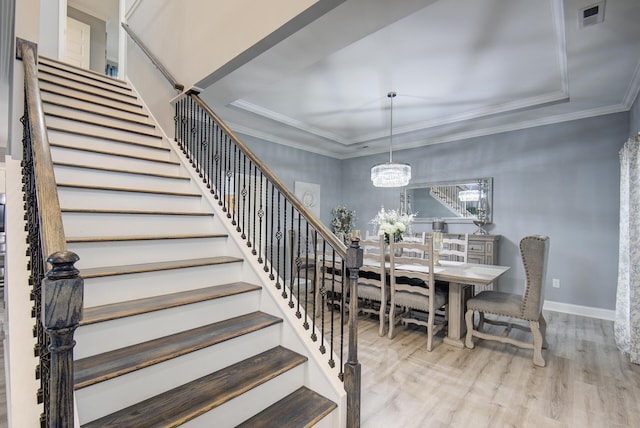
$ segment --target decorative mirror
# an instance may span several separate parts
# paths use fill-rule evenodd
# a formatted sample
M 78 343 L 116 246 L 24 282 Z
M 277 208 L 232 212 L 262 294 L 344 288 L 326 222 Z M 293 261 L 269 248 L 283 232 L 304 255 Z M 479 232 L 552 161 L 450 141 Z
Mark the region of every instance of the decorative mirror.
M 403 213 L 416 214 L 415 221 L 419 223 L 430 223 L 436 218 L 440 218 L 449 223 L 474 223 L 480 227 L 492 222 L 492 178 L 475 178 L 435 183 L 416 183 L 406 186 L 401 194 L 401 209 Z

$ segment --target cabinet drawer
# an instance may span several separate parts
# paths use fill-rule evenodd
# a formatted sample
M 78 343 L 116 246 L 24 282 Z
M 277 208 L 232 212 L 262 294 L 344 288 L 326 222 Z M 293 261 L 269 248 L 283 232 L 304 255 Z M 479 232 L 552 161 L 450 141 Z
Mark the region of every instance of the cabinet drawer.
M 483 255 L 485 252 L 485 247 L 486 247 L 485 243 L 471 242 L 469 242 L 468 247 L 468 252 L 482 253 Z

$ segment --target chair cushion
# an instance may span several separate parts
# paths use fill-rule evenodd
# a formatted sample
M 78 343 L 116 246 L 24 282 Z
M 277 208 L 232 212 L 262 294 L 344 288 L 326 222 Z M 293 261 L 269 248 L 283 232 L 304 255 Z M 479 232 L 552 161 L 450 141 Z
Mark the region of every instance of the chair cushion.
M 502 315 L 518 317 L 522 316 L 522 295 L 497 291 L 488 290 L 480 292 L 480 293 L 467 301 L 467 309 L 482 312 L 488 312 L 498 315 Z

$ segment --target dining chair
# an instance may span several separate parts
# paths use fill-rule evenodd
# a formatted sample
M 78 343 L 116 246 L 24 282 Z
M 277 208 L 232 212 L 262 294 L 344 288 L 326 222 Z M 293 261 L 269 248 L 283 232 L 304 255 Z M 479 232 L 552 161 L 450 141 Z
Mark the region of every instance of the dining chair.
M 542 309 L 544 301 L 544 288 L 548 256 L 549 238 L 545 236 L 533 235 L 522 238 L 519 245 L 521 257 L 525 272 L 525 284 L 523 294 L 519 294 L 490 290 L 484 291 L 467 301 L 467 310 L 465 316 L 467 331 L 465 343 L 468 348 L 474 348 L 473 337 L 505 343 L 528 349 L 533 349 L 533 363 L 538 366 L 545 366 L 545 361 L 542 354 L 542 349 L 547 348 L 546 335 L 546 322 L 542 313 Z M 513 327 L 532 333 L 532 342 L 526 342 L 508 336 Z M 491 334 L 483 330 L 484 323 L 502 326 L 506 327 L 501 334 Z M 485 318 L 486 313 L 506 317 L 509 321 Z M 480 319 L 477 328 L 474 325 L 474 312 L 479 312 Z M 522 320 L 529 325 L 523 325 Z
M 315 314 L 317 318 L 322 312 L 322 307 L 323 303 L 329 306 L 337 306 L 342 308 L 343 304 L 346 311 L 348 307 L 347 300 L 347 296 L 343 289 L 347 292 L 349 288 L 348 281 L 348 274 L 345 273 L 344 261 L 335 252 L 323 239 L 318 239 L 316 247 L 316 270 L 315 299 Z
M 443 236 L 442 243 L 442 247 L 440 251 L 440 258 L 443 260 L 467 262 L 468 244 L 468 234 L 455 235 L 447 234 Z
M 426 232 L 422 232 L 418 233 L 414 233 L 413 235 L 403 236 L 403 242 L 408 243 L 416 243 L 425 244 L 426 236 Z M 424 252 L 419 250 L 413 251 L 407 251 L 406 255 L 415 257 L 419 257 L 424 258 Z
M 313 277 L 311 272 L 315 270 L 316 263 L 315 258 L 315 254 L 316 246 L 314 233 L 309 233 L 305 238 L 300 236 L 297 230 L 292 229 L 288 230 L 289 244 L 290 281 L 290 287 L 296 287 L 300 279 L 308 281 Z
M 377 315 L 379 318 L 379 335 L 384 336 L 388 317 L 387 312 L 387 306 L 389 298 L 389 286 L 386 280 L 386 276 L 384 256 L 384 240 L 376 240 L 378 241 L 360 240 L 360 246 L 363 250 L 363 264 L 360 268 L 357 284 L 357 294 L 359 302 L 358 308 L 359 312 Z
M 436 317 L 436 311 L 446 307 L 448 298 L 446 291 L 437 290 L 435 286 L 434 271 L 433 245 L 431 236 L 427 236 L 425 244 L 404 242 L 390 243 L 390 293 L 391 297 L 389 315 L 389 330 L 388 337 L 393 339 L 395 325 L 399 322 L 406 324 L 414 324 L 426 327 L 427 333 L 427 351 L 432 351 L 433 336 L 445 327 L 447 322 L 447 312 L 445 308 L 445 315 Z M 420 251 L 425 254 L 424 258 L 407 256 L 414 251 Z M 402 249 L 402 256 L 396 256 L 398 247 Z

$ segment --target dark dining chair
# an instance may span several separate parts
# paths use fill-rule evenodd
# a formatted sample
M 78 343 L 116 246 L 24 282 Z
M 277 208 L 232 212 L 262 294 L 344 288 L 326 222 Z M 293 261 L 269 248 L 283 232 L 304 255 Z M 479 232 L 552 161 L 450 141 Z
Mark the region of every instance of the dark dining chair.
M 544 301 L 544 290 L 549 242 L 549 237 L 535 235 L 522 238 L 519 246 L 525 273 L 525 284 L 523 294 L 518 294 L 491 290 L 483 291 L 467 301 L 467 311 L 465 316 L 467 331 L 465 344 L 469 348 L 474 348 L 473 337 L 505 343 L 528 349 L 533 349 L 533 363 L 538 366 L 545 366 L 545 361 L 542 354 L 542 349 L 547 347 L 545 335 L 546 331 L 546 322 L 542 313 L 542 309 Z M 532 342 L 519 340 L 508 336 L 512 328 L 516 328 L 530 332 L 532 336 Z M 502 334 L 491 334 L 482 330 L 485 323 L 506 327 Z M 507 318 L 508 321 L 484 318 L 487 313 Z M 474 325 L 474 312 L 479 312 L 480 319 L 477 328 Z M 528 325 L 523 325 L 522 320 Z

